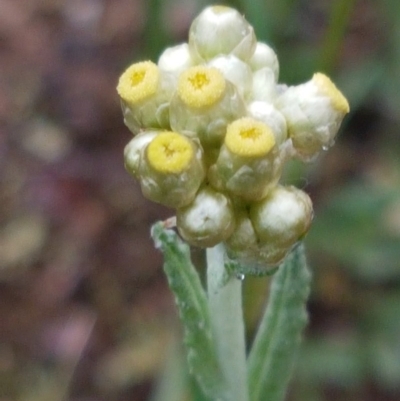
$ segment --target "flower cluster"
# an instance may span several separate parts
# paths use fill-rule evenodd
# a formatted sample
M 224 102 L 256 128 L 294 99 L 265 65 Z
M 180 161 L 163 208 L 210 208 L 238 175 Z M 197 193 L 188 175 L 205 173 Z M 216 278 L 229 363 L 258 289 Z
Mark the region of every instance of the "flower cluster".
M 161 55 L 157 64 L 147 61 L 132 64 L 121 76 L 117 88 L 121 101 L 125 123 L 135 136 L 125 148 L 125 164 L 128 171 L 139 180 L 144 195 L 151 200 L 176 209 L 177 227 L 182 237 L 193 245 L 209 248 L 223 241 L 230 256 L 249 263 L 279 264 L 298 240 L 306 234 L 312 219 L 312 204 L 308 194 L 294 187 L 286 187 L 279 184 L 285 162 L 292 157 L 311 160 L 322 150 L 332 145 L 342 120 L 349 110 L 348 102 L 327 76 L 317 72 L 308 82 L 295 86 L 278 85 L 279 64 L 275 52 L 267 45 L 257 41 L 252 26 L 236 10 L 223 6 L 213 6 L 205 9 L 191 24 L 188 42 L 166 49 Z

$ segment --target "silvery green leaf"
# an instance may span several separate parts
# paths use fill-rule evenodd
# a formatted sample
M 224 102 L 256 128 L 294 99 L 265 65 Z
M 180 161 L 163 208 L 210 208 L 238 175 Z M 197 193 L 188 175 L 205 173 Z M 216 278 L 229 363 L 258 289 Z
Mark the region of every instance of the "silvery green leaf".
M 152 228 L 151 233 L 157 247 L 164 253 L 164 270 L 168 280 L 169 286 L 175 296 L 175 300 L 184 328 L 184 340 L 188 353 L 188 361 L 189 367 L 205 394 L 216 400 L 226 401 L 226 393 L 225 382 L 221 373 L 212 336 L 207 297 L 197 272 L 191 261 L 189 246 L 181 240 L 173 230 L 165 228 L 162 222 L 158 222 Z
M 309 295 L 311 276 L 306 264 L 303 247 L 302 245 L 295 248 L 275 274 L 272 281 L 268 305 L 262 320 L 248 359 L 248 376 L 251 401 L 283 401 L 296 354 L 301 338 L 301 334 L 307 322 L 306 302 Z

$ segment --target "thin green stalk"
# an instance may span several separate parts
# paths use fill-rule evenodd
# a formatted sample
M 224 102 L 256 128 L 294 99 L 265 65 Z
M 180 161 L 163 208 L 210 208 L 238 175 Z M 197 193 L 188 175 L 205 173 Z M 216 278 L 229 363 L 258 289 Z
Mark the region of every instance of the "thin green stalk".
M 306 303 L 309 292 L 311 276 L 306 264 L 303 246 L 301 245 L 288 256 L 275 275 L 272 282 L 267 308 L 263 317 L 248 359 L 248 370 L 250 397 L 250 401 L 282 401 L 284 398 L 297 350 L 299 346 L 302 332 L 307 322 Z
M 170 33 L 165 28 L 163 9 L 164 2 L 161 0 L 150 0 L 145 4 L 147 5 L 146 12 L 146 21 L 143 33 L 144 43 L 144 47 L 143 51 L 145 55 L 151 59 L 156 59 L 163 50 L 170 42 Z
M 333 2 L 329 23 L 323 39 L 321 48 L 319 53 L 320 57 L 318 63 L 319 70 L 327 73 L 331 73 L 335 65 L 342 43 L 351 13 L 354 7 L 355 0 L 338 0 Z
M 212 329 L 216 345 L 217 354 L 221 369 L 229 388 L 229 401 L 248 401 L 248 393 L 246 363 L 245 332 L 244 328 L 242 304 L 242 282 L 232 274 L 228 279 L 224 264 L 224 257 L 225 251 L 223 245 L 220 244 L 212 248 L 207 249 L 207 272 L 208 296 Z

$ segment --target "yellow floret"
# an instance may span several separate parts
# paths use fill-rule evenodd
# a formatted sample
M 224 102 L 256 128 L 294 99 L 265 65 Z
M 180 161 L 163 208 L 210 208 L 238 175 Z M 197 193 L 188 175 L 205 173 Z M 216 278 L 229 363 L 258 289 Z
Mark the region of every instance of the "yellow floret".
M 223 13 L 231 10 L 231 8 L 226 6 L 220 5 L 214 5 L 216 6 L 211 6 L 212 11 L 217 14 L 218 13 Z
M 213 105 L 221 98 L 225 90 L 226 83 L 222 73 L 217 69 L 212 67 L 196 66 L 188 69 L 180 75 L 178 85 L 178 92 L 179 96 L 184 103 L 190 107 L 195 108 L 199 108 Z
M 244 117 L 235 121 L 228 126 L 225 138 L 225 144 L 230 151 L 238 156 L 251 157 L 261 157 L 269 153 L 275 145 L 275 138 L 273 132 L 266 124 L 248 117 Z
M 187 138 L 177 133 L 169 131 L 166 131 L 159 134 L 147 147 L 147 158 L 151 166 L 160 173 L 167 174 L 179 174 L 188 168 L 194 156 L 193 146 Z
M 333 108 L 339 112 L 346 114 L 350 111 L 349 104 L 346 98 L 330 79 L 329 77 L 322 73 L 316 73 L 313 75 L 313 79 L 322 92 L 328 96 L 331 100 Z
M 117 87 L 117 91 L 120 97 L 125 101 L 132 104 L 137 103 L 155 94 L 157 90 L 159 82 L 159 71 L 157 65 L 150 61 L 146 61 L 132 64 L 121 76 Z

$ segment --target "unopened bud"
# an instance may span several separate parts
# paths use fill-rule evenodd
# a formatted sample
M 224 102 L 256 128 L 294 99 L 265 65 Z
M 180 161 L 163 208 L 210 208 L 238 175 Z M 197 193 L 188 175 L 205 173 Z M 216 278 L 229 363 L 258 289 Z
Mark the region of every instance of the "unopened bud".
M 249 96 L 252 86 L 252 72 L 249 66 L 244 62 L 235 56 L 233 55 L 225 55 L 221 56 L 218 56 L 212 59 L 208 64 L 208 66 L 214 67 L 220 70 L 223 74 L 226 79 L 233 83 L 238 90 L 239 94 L 245 98 Z
M 258 237 L 246 210 L 236 211 L 236 226 L 231 236 L 225 241 L 225 245 L 228 255 L 231 259 L 239 261 L 241 266 L 242 272 L 251 275 L 262 275 L 269 271 L 271 267 L 277 266 L 284 258 L 290 250 L 292 246 L 280 246 L 273 243 L 263 243 Z
M 253 71 L 257 71 L 264 68 L 268 68 L 272 71 L 274 78 L 275 84 L 278 80 L 279 74 L 279 64 L 277 56 L 275 52 L 271 47 L 266 44 L 261 42 L 257 42 L 256 48 L 254 54 L 249 60 L 249 64 Z
M 255 264 L 259 258 L 258 239 L 250 219 L 246 210 L 240 210 L 235 212 L 236 218 L 236 223 L 235 228 L 231 236 L 226 239 L 225 243 L 228 255 L 230 258 L 239 260 L 245 264 Z
M 193 202 L 186 206 L 177 210 L 177 227 L 182 237 L 192 245 L 203 247 L 212 247 L 228 238 L 231 234 L 235 226 L 235 218 L 233 208 L 229 197 L 209 187 L 203 187 L 197 194 Z
M 245 61 L 247 61 L 253 55 L 256 44 L 256 39 L 253 28 L 237 10 L 224 6 L 210 6 L 203 11 L 199 15 L 192 23 L 189 33 L 189 46 L 194 59 L 200 62 L 208 61 L 216 56 L 232 54 Z
M 191 58 L 187 42 L 182 44 L 178 45 L 165 49 L 159 58 L 158 63 L 158 67 L 162 70 L 174 75 L 177 81 L 180 74 L 187 69 L 193 66 L 193 61 Z
M 311 224 L 313 213 L 312 203 L 310 197 L 304 192 L 292 186 L 288 187 L 276 186 L 265 198 L 258 202 L 252 204 L 250 210 L 250 218 L 256 233 L 260 241 L 261 246 L 267 246 L 278 249 L 288 249 L 306 234 Z
M 327 76 L 321 73 L 316 73 L 310 81 L 300 85 L 287 88 L 277 100 L 276 105 L 284 115 L 287 121 L 289 134 L 292 140 L 294 148 L 298 151 L 299 155 L 306 158 L 314 156 L 323 149 L 326 150 L 334 143 L 334 139 L 339 129 L 341 123 L 344 117 L 349 111 L 349 105 L 346 99 Z

